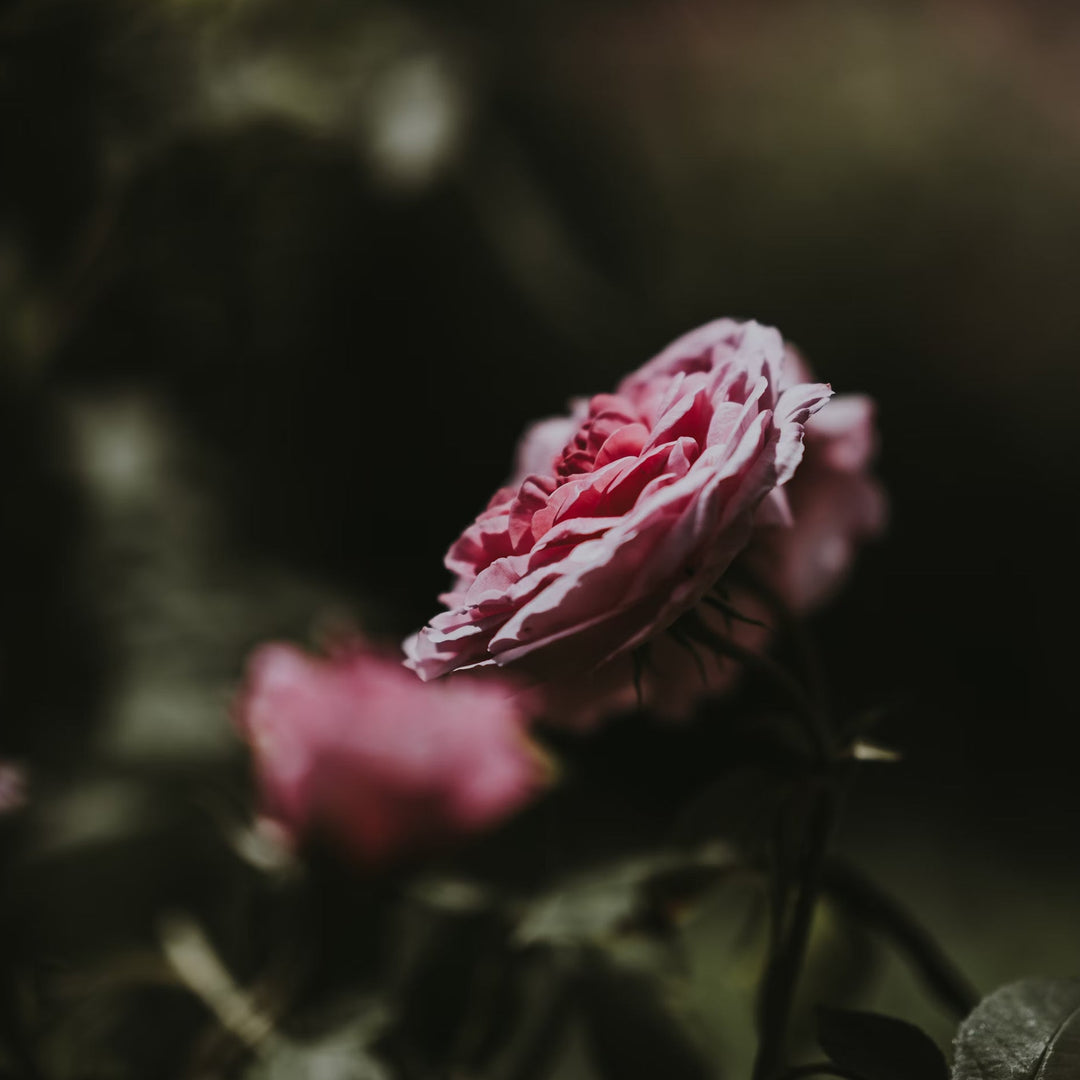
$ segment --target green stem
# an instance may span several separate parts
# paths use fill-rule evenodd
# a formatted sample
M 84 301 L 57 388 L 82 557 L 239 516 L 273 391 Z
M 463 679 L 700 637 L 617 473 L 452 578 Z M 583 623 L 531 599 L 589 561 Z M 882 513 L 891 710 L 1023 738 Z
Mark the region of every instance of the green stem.
M 821 710 L 828 712 L 830 707 L 827 680 L 817 646 L 804 621 L 796 615 L 779 593 L 768 584 L 766 580 L 744 568 L 740 572 L 744 585 L 759 597 L 768 609 L 780 634 L 787 637 L 792 646 L 797 665 L 800 669 L 810 695 Z
M 711 628 L 697 611 L 690 611 L 671 629 L 674 633 L 704 644 L 717 654 L 735 660 L 749 671 L 759 676 L 779 693 L 803 723 L 804 729 L 818 763 L 824 767 L 835 758 L 834 739 L 824 712 L 799 681 L 769 655 L 743 646 Z
M 762 989 L 762 1025 L 758 1053 L 753 1072 L 753 1080 L 774 1080 L 782 1065 L 798 979 L 804 961 L 827 853 L 838 810 L 838 791 L 830 777 L 823 785 L 813 806 L 808 833 L 809 843 L 800 887 L 786 938 L 771 958 L 765 972 Z
M 875 928 L 892 942 L 908 959 L 929 990 L 941 1004 L 959 1019 L 963 1019 L 974 1009 L 981 996 L 924 927 L 918 923 L 906 908 L 854 866 L 840 860 L 830 860 L 824 871 L 823 888 L 860 921 Z
M 822 712 L 800 684 L 783 666 L 767 655 L 746 648 L 726 639 L 719 639 L 715 647 L 720 653 L 736 660 L 749 670 L 757 674 L 783 694 L 802 721 L 816 757 L 821 764 L 831 760 L 833 737 Z
M 763 976 L 761 994 L 761 1032 L 752 1080 L 775 1080 L 782 1069 L 797 984 L 806 953 L 829 846 L 838 812 L 839 799 L 848 764 L 841 752 L 829 716 L 825 686 L 813 649 L 783 602 L 770 593 L 767 600 L 787 631 L 798 638 L 798 649 L 812 687 L 811 693 L 781 665 L 765 653 L 749 649 L 713 630 L 695 610 L 678 623 L 679 632 L 710 646 L 719 654 L 730 657 L 765 680 L 784 697 L 802 723 L 816 762 L 818 787 L 806 833 L 806 850 L 801 869 L 801 879 L 790 920 L 786 919 L 788 907 L 787 889 L 778 887 L 773 898 L 773 925 L 769 959 Z

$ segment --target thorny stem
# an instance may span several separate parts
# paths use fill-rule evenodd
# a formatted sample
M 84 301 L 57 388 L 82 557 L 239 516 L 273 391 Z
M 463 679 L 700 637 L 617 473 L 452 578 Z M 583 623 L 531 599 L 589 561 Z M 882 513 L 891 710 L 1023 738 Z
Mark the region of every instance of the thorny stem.
M 773 941 L 761 985 L 762 1026 L 752 1080 L 789 1080 L 820 1075 L 860 1079 L 853 1074 L 827 1063 L 801 1066 L 782 1072 L 786 1040 L 799 975 L 804 961 L 818 897 L 825 885 L 869 921 L 874 922 L 908 955 L 935 995 L 957 1015 L 967 1015 L 978 999 L 974 990 L 929 936 L 898 904 L 854 871 L 837 864 L 827 867 L 827 853 L 846 779 L 853 764 L 831 720 L 826 682 L 813 642 L 782 599 L 757 578 L 750 578 L 745 584 L 767 605 L 776 623 L 793 644 L 805 684 L 766 654 L 748 649 L 712 629 L 696 612 L 683 619 L 680 629 L 690 639 L 701 641 L 767 680 L 784 697 L 801 721 L 816 758 L 818 787 L 805 836 L 806 849 L 798 891 L 791 914 L 787 919 L 788 897 L 780 886 L 773 891 Z
M 805 957 L 829 845 L 837 817 L 841 783 L 848 770 L 826 711 L 823 681 L 815 674 L 815 693 L 808 693 L 802 683 L 766 654 L 749 649 L 712 630 L 697 613 L 690 614 L 682 628 L 687 635 L 708 644 L 720 654 L 736 660 L 765 679 L 783 695 L 802 721 L 817 764 L 817 787 L 806 834 L 806 852 L 801 871 L 801 879 L 790 920 L 784 919 L 788 899 L 778 889 L 774 898 L 774 941 L 763 977 L 761 991 L 762 1025 L 752 1080 L 774 1080 L 782 1067 L 789 1024 L 798 980 Z M 799 633 L 785 607 L 778 600 L 771 606 L 786 624 L 784 628 Z
M 757 674 L 772 685 L 785 699 L 797 716 L 801 719 L 819 765 L 824 767 L 835 758 L 834 737 L 822 709 L 801 684 L 783 666 L 767 655 L 741 645 L 708 626 L 697 612 L 692 611 L 676 624 L 677 632 L 694 641 L 698 641 L 708 646 L 718 654 L 735 660 L 748 670 Z
M 810 694 L 822 710 L 829 711 L 827 681 L 815 641 L 807 631 L 804 621 L 795 614 L 785 600 L 760 576 L 742 567 L 740 576 L 747 588 L 765 604 L 776 624 L 777 630 L 789 639 Z
M 802 879 L 786 937 L 780 940 L 766 967 L 762 984 L 762 1024 L 757 1058 L 754 1065 L 753 1080 L 773 1080 L 782 1064 L 788 1027 L 798 979 L 805 956 L 828 848 L 837 816 L 839 796 L 835 777 L 827 777 L 818 791 L 807 832 L 808 844 Z
M 721 639 L 718 650 L 763 677 L 786 697 L 802 721 L 819 764 L 825 764 L 833 758 L 833 736 L 823 714 L 798 681 L 793 678 L 784 667 L 771 658 L 727 640 Z
M 188 915 L 177 912 L 163 917 L 159 928 L 162 949 L 169 964 L 183 983 L 198 997 L 216 1017 L 222 1026 L 255 1052 L 265 1054 L 273 1033 L 273 1021 L 258 1009 L 251 997 L 237 986 L 198 924 Z

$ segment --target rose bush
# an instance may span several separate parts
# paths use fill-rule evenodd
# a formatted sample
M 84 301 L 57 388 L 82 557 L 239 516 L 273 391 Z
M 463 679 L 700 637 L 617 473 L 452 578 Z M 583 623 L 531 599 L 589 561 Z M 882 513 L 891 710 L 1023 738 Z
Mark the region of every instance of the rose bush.
M 457 580 L 443 600 L 448 609 L 405 643 L 406 663 L 425 680 L 477 665 L 512 667 L 550 684 L 591 677 L 659 635 L 707 595 L 746 545 L 757 524 L 791 521 L 783 486 L 793 476 L 802 456 L 804 424 L 830 397 L 828 385 L 784 379 L 785 343 L 774 329 L 726 320 L 705 326 L 681 338 L 610 393 L 575 403 L 571 416 L 537 425 L 527 434 L 519 454 L 519 472 L 450 549 L 445 562 Z
M 316 829 L 333 835 L 367 863 L 378 863 L 458 834 L 492 826 L 533 798 L 547 780 L 544 758 L 527 736 L 525 719 L 513 689 L 501 681 L 461 676 L 427 687 L 392 657 L 355 644 L 326 659 L 311 656 L 290 645 L 273 643 L 260 647 L 249 660 L 246 684 L 235 705 L 235 719 L 251 747 L 263 813 L 295 840 Z

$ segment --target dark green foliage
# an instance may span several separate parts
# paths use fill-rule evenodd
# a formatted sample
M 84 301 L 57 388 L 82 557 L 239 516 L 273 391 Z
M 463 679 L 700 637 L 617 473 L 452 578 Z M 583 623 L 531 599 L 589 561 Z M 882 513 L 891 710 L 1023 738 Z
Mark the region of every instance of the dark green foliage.
M 509 925 L 502 912 L 489 908 L 440 912 L 423 905 L 405 903 L 402 908 L 413 916 L 410 940 L 401 934 L 396 949 L 399 965 L 390 994 L 394 1005 L 393 1040 L 409 1048 L 410 1056 L 427 1071 L 454 1068 L 476 1070 L 485 1063 L 520 1021 L 520 988 L 513 951 L 509 947 Z
M 836 1065 L 859 1076 L 864 1080 L 949 1080 L 949 1071 L 944 1055 L 932 1040 L 918 1028 L 902 1020 L 873 1013 L 844 1010 L 821 1007 L 818 1011 L 818 1038 L 822 1047 Z
M 1062 979 L 1030 978 L 1005 986 L 983 1000 L 961 1026 L 955 1041 L 954 1080 L 1072 1080 L 1080 1075 L 1080 978 Z
M 503 830 L 446 859 L 493 886 L 488 908 L 397 918 L 412 901 L 408 876 L 378 880 L 311 846 L 297 880 L 262 873 L 234 852 L 213 815 L 248 824 L 254 806 L 226 709 L 245 648 L 266 636 L 305 635 L 327 599 L 391 642 L 434 613 L 445 547 L 507 474 L 520 428 L 579 394 L 607 389 L 676 333 L 721 314 L 778 324 L 839 393 L 863 389 L 879 398 L 893 530 L 817 626 L 842 714 L 897 695 L 884 740 L 904 747 L 905 768 L 864 781 L 842 841 L 903 877 L 901 852 L 947 850 L 952 835 L 1004 877 L 1016 851 L 1043 877 L 1064 881 L 1078 821 L 1074 737 L 1077 573 L 1075 402 L 1080 225 L 1074 60 L 1075 16 L 1064 3 L 933 5 L 694 3 L 665 0 L 377 0 L 0 0 L 0 754 L 28 766 L 30 805 L 0 824 L 0 1076 L 72 1080 L 366 1077 L 542 1080 L 577 1034 L 605 1080 L 699 1080 L 711 1074 L 661 981 L 610 959 L 628 940 L 666 958 L 680 945 L 680 918 L 715 898 L 732 866 L 694 857 L 719 838 L 747 876 L 770 873 L 787 902 L 801 868 L 807 798 L 805 741 L 755 676 L 683 726 L 630 716 L 587 738 L 559 733 L 565 787 Z M 1073 982 L 1031 981 L 993 994 L 960 1029 L 955 1080 L 1067 1080 L 1080 1069 Z M 459 142 L 427 184 L 397 189 L 375 175 L 369 126 L 387 76 L 431 57 L 446 62 L 464 103 Z M 905 948 L 879 895 L 826 876 L 828 925 L 815 929 L 791 1031 L 797 1046 L 815 1002 L 859 1000 L 875 967 L 863 926 Z M 71 408 L 130 396 L 149 404 L 165 458 L 148 502 L 116 502 L 71 446 Z M 162 913 L 180 909 L 199 923 L 233 981 L 274 1018 L 274 1037 L 247 1047 L 165 965 L 157 935 Z M 831 1053 L 890 1047 L 939 1076 L 938 1059 L 897 1022 L 875 1017 L 828 1036 Z M 966 959 L 997 978 L 1017 958 L 972 917 Z M 918 969 L 940 1001 L 956 1011 L 971 990 L 941 966 Z M 1031 927 L 1008 923 L 1014 893 L 991 888 L 977 895 L 1027 950 Z M 902 891 L 913 911 L 940 893 L 931 857 Z M 202 704 L 219 739 L 193 751 L 175 737 Z M 161 727 L 135 751 L 117 735 L 133 716 Z M 1075 948 L 1070 917 L 1039 937 Z M 289 606 L 298 579 L 324 590 Z M 718 597 L 733 627 L 749 619 Z

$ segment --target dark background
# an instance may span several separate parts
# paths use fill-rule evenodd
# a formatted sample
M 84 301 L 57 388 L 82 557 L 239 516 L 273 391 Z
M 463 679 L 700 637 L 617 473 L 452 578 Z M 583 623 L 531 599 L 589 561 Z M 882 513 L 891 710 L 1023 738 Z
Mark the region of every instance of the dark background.
M 0 5 L 0 459 L 3 463 L 0 752 L 25 763 L 52 815 L 39 824 L 42 850 L 125 834 L 161 791 L 226 774 L 239 757 L 225 707 L 249 646 L 271 635 L 310 638 L 324 624 L 355 618 L 374 634 L 401 637 L 435 613 L 445 547 L 505 476 L 518 432 L 574 395 L 603 390 L 682 331 L 721 314 L 779 326 L 838 392 L 865 391 L 878 399 L 889 536 L 866 551 L 846 592 L 815 623 L 839 699 L 850 710 L 886 706 L 880 737 L 906 756 L 860 783 L 842 842 L 925 914 L 984 986 L 1033 971 L 1063 973 L 1080 966 L 1076 680 L 1077 284 L 1080 279 L 1080 15 L 1067 3 L 712 2 L 412 3 L 11 0 Z M 84 874 L 86 937 L 99 943 L 120 896 L 94 861 Z

